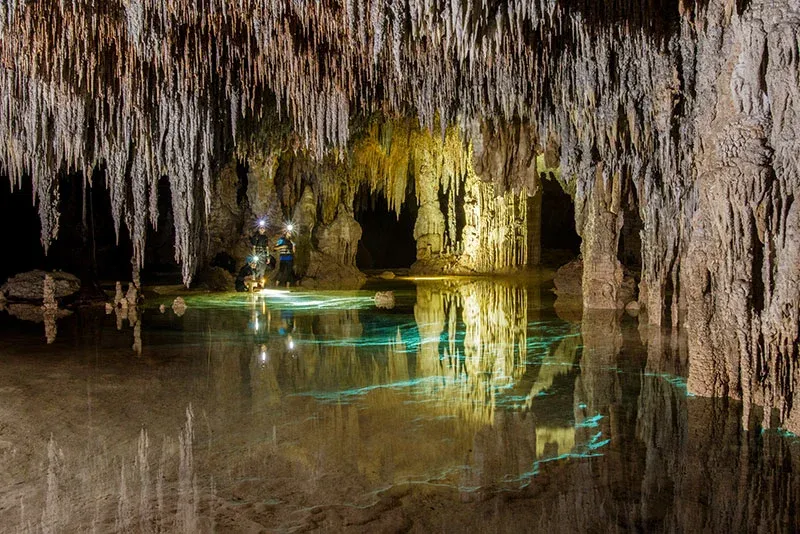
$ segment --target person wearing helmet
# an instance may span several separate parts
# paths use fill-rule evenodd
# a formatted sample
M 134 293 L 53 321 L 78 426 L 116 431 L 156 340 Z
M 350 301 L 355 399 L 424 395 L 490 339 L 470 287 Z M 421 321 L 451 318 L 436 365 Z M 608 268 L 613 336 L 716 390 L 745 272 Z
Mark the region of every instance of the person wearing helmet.
M 247 263 L 242 267 L 235 281 L 235 289 L 240 292 L 249 291 L 253 291 L 258 284 L 260 278 L 258 274 L 259 266 L 259 259 L 255 256 L 250 256 Z
M 251 235 L 250 239 L 250 243 L 252 247 L 252 256 L 256 257 L 258 270 L 257 277 L 260 280 L 264 278 L 266 270 L 274 268 L 274 260 L 270 254 L 269 245 L 269 239 L 267 233 L 266 221 L 262 219 L 258 221 L 258 226 L 256 232 Z
M 278 274 L 276 280 L 276 286 L 285 284 L 288 288 L 294 281 L 293 263 L 295 251 L 295 245 L 291 238 L 292 236 L 291 231 L 287 229 L 283 235 L 276 243 L 276 248 L 279 255 L 279 265 Z

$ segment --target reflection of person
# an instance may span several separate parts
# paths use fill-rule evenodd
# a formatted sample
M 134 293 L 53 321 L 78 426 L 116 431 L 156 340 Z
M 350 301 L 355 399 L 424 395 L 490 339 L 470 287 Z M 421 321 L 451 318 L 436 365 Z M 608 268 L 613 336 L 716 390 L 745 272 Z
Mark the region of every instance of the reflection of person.
M 283 308 L 280 312 L 280 323 L 278 329 L 278 333 L 282 336 L 284 336 L 291 332 L 294 332 L 296 326 L 295 323 L 294 314 L 291 309 Z
M 276 245 L 279 255 L 279 270 L 275 286 L 285 284 L 288 288 L 294 281 L 293 262 L 295 250 L 295 245 L 291 238 L 291 232 L 287 230 L 282 237 L 278 240 Z
M 258 263 L 255 257 L 251 256 L 246 264 L 241 269 L 235 281 L 235 286 L 236 290 L 241 292 L 248 291 L 252 291 L 258 283 L 259 278 L 258 273 Z

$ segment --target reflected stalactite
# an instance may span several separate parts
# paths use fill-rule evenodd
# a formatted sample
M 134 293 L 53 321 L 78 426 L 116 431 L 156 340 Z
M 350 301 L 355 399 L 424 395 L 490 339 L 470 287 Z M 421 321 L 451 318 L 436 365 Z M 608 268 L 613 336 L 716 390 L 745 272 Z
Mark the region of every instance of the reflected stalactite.
M 133 338 L 132 349 L 137 355 L 141 355 L 143 350 L 142 341 L 142 329 L 141 312 L 137 306 L 137 297 L 138 293 L 132 284 L 129 287 L 128 296 L 123 296 L 120 283 L 117 281 L 117 293 L 115 297 L 115 305 L 106 304 L 106 315 L 114 315 L 116 322 L 116 330 L 121 331 L 127 321 L 132 330 Z
M 420 283 L 417 288 L 417 302 L 414 309 L 421 340 L 417 361 L 416 376 L 442 376 L 442 383 L 431 386 L 449 409 L 460 416 L 477 423 L 491 424 L 495 413 L 495 397 L 497 390 L 511 385 L 524 374 L 527 352 L 527 315 L 528 305 L 526 288 L 500 285 L 485 280 L 462 284 L 446 285 Z
M 619 359 L 623 344 L 623 339 L 619 316 L 616 311 L 594 310 L 584 310 L 581 331 L 583 346 L 580 364 L 581 373 L 575 384 L 576 400 L 582 403 L 575 407 L 576 422 L 601 414 L 607 417 L 612 406 L 620 402 L 622 391 L 617 373 L 611 372 L 619 366 Z M 604 416 L 603 426 L 607 424 Z

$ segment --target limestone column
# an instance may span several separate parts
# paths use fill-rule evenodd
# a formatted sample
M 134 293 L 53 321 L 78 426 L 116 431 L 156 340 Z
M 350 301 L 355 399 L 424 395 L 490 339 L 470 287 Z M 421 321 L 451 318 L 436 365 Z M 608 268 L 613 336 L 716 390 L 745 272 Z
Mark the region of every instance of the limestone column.
M 414 237 L 417 243 L 417 260 L 428 260 L 441 253 L 443 245 L 443 239 L 445 228 L 445 219 L 441 211 L 438 198 L 439 180 L 434 171 L 435 168 L 432 161 L 432 154 L 426 150 L 420 150 L 416 156 L 423 159 L 419 167 L 418 176 L 416 176 L 416 184 L 420 206 L 414 228 Z
M 590 184 L 589 191 L 583 199 L 583 207 L 576 206 L 577 227 L 581 229 L 583 266 L 583 297 L 584 309 L 614 309 L 624 304 L 617 301 L 623 278 L 623 269 L 617 257 L 619 234 L 622 224 L 622 216 L 620 207 L 622 184 L 622 178 L 617 172 L 609 176 L 601 162 L 591 168 L 587 177 Z

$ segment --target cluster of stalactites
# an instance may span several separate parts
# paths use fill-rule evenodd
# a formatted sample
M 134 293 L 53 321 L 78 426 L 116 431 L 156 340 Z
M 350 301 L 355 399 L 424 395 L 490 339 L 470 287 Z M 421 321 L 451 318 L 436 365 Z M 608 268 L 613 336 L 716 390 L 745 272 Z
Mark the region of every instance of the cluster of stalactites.
M 210 205 L 211 167 L 215 159 L 214 138 L 235 139 L 242 120 L 257 121 L 269 106 L 276 106 L 305 147 L 318 158 L 332 147 L 344 148 L 349 143 L 351 112 L 386 111 L 415 114 L 421 125 L 446 137 L 447 125 L 458 124 L 464 132 L 480 117 L 531 122 L 538 139 L 559 138 L 563 147 L 562 164 L 568 173 L 580 171 L 592 153 L 606 150 L 619 155 L 618 165 L 639 166 L 642 154 L 655 154 L 659 160 L 669 157 L 668 129 L 658 119 L 665 111 L 651 97 L 675 79 L 670 52 L 640 31 L 619 24 L 605 29 L 562 0 L 508 1 L 390 0 L 295 2 L 276 0 L 118 0 L 0 1 L 0 168 L 18 185 L 24 175 L 32 176 L 42 221 L 42 240 L 45 247 L 58 232 L 58 175 L 66 171 L 83 171 L 88 178 L 94 166 L 105 166 L 117 228 L 124 220 L 132 234 L 137 261 L 141 263 L 146 221 L 156 222 L 156 182 L 164 175 L 169 177 L 176 224 L 176 256 L 188 284 L 194 269 L 199 220 Z M 389 182 L 394 208 L 401 195 L 403 178 L 398 176 Z
M 381 193 L 386 197 L 389 208 L 399 216 L 401 209 L 406 201 L 409 179 L 414 181 L 413 188 L 418 206 L 422 204 L 424 191 L 431 188 L 436 194 L 440 191 L 450 196 L 456 195 L 467 174 L 471 155 L 469 145 L 456 128 L 448 128 L 442 137 L 433 133 L 408 120 L 373 123 L 368 135 L 353 145 L 351 155 L 347 162 L 347 180 L 356 185 L 365 184 L 372 193 Z M 323 206 L 329 204 L 323 193 Z

